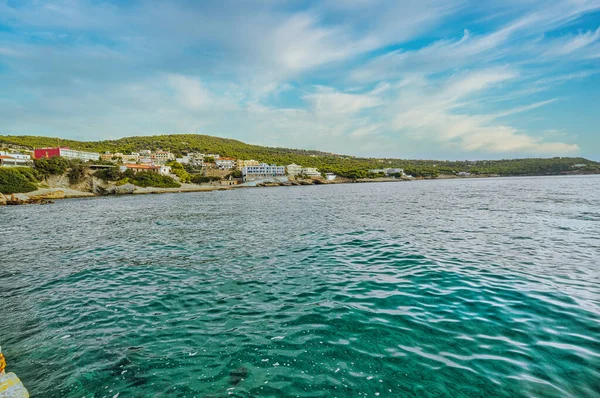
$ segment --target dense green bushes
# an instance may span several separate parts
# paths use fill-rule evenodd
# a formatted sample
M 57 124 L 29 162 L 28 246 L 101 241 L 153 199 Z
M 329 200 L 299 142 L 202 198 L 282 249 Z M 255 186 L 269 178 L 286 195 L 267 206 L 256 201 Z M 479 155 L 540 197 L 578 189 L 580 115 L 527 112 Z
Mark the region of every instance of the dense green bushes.
M 51 158 L 43 158 L 34 160 L 34 166 L 36 171 L 42 178 L 46 178 L 52 175 L 60 175 L 64 174 L 67 169 L 81 162 L 73 162 L 68 159 L 61 157 L 53 157 Z
M 218 181 L 222 179 L 221 177 L 210 177 L 199 175 L 195 175 L 191 177 L 191 182 L 195 184 L 209 183 L 213 181 Z
M 85 178 L 86 173 L 86 167 L 83 165 L 74 165 L 69 171 L 67 175 L 71 184 L 76 184 L 80 182 Z
M 117 167 L 114 168 L 98 170 L 94 174 L 94 176 L 103 180 L 108 181 L 117 182 L 117 185 L 122 185 L 129 183 L 142 187 L 176 188 L 182 186 L 171 177 L 162 175 L 155 172 L 143 171 L 135 173 L 133 170 L 127 170 L 122 174 Z
M 189 183 L 191 180 L 191 176 L 180 163 L 174 161 L 167 164 L 167 165 L 171 167 L 171 172 L 177 176 L 182 183 Z
M 127 176 L 128 180 L 133 184 L 137 186 L 144 187 L 174 188 L 182 186 L 171 177 L 165 176 L 155 172 L 150 172 L 144 171 L 133 174 L 133 176 Z
M 37 189 L 36 183 L 37 181 L 33 171 L 29 168 L 0 168 L 0 193 L 7 194 L 31 192 Z

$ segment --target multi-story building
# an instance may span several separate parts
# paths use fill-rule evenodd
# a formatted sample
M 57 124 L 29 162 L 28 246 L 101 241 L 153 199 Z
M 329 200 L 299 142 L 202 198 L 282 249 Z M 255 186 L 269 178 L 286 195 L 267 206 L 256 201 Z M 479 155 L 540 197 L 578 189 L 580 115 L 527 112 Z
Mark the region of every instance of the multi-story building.
M 299 174 L 305 175 L 311 177 L 320 177 L 321 175 L 321 173 L 315 168 L 307 167 L 301 169 L 301 173 Z
M 279 177 L 283 177 L 286 175 L 285 166 L 270 165 L 263 163 L 256 166 L 246 166 L 241 169 L 243 180 L 244 182 L 249 181 L 253 181 L 258 179 Z
M 286 167 L 288 175 L 293 176 L 295 176 L 301 174 L 302 170 L 302 166 L 300 166 L 296 164 L 291 164 Z
M 241 170 L 243 167 L 252 166 L 257 166 L 261 163 L 255 160 L 238 160 L 237 163 L 237 168 Z
M 119 171 L 124 172 L 128 170 L 132 170 L 135 174 L 136 173 L 143 171 L 155 172 L 163 175 L 167 175 L 171 173 L 171 167 L 167 166 L 148 165 L 142 164 L 125 164 L 121 166 Z
M 195 166 L 202 166 L 203 164 L 204 155 L 205 154 L 192 152 L 187 154 L 188 162 L 190 165 Z
M 229 170 L 235 168 L 236 164 L 236 159 L 232 158 L 222 157 L 220 158 L 215 160 L 215 163 L 218 168 L 224 170 Z
M 34 156 L 36 159 L 57 157 L 58 156 L 73 159 L 78 159 L 86 161 L 95 160 L 100 160 L 100 155 L 99 153 L 79 151 L 70 149 L 66 147 L 57 147 L 55 148 L 40 148 L 34 150 Z
M 152 158 L 156 164 L 164 164 L 169 162 L 170 161 L 175 160 L 175 155 L 167 151 L 156 151 L 152 154 Z
M 121 157 L 124 163 L 125 162 L 131 163 L 135 162 L 138 162 L 140 157 L 140 154 L 138 153 L 132 153 L 130 154 L 123 154 Z

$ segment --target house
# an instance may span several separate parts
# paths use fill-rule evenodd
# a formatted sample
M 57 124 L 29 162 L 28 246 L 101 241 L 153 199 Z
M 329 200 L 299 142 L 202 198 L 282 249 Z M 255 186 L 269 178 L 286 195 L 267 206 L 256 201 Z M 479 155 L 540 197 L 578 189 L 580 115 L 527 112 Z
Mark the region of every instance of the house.
M 307 167 L 301 169 L 301 173 L 299 174 L 305 175 L 309 177 L 321 177 L 321 173 L 315 168 Z
M 222 170 L 229 170 L 235 168 L 236 164 L 236 159 L 232 158 L 224 157 L 222 157 L 218 159 L 215 159 L 215 163 L 218 168 Z
M 220 181 L 220 184 L 226 186 L 230 186 L 237 185 L 238 183 L 238 181 L 234 179 L 225 179 Z
M 119 171 L 124 172 L 128 170 L 132 170 L 135 174 L 141 171 L 154 172 L 158 173 L 162 175 L 167 175 L 171 173 L 171 167 L 167 166 L 152 165 L 140 164 L 125 164 L 121 166 Z
M 67 147 L 57 147 L 55 148 L 44 148 L 34 149 L 34 158 L 39 159 L 43 158 L 62 157 L 72 159 L 79 159 L 84 161 L 97 160 L 101 159 L 99 153 L 72 150 Z
M 247 166 L 242 168 L 242 176 L 244 182 L 249 181 L 253 181 L 258 179 L 278 177 L 282 177 L 286 175 L 285 166 L 270 165 L 263 163 L 256 166 Z
M 328 181 L 331 181 L 336 179 L 334 178 L 338 177 L 333 173 L 325 173 L 325 176 Z
M 295 176 L 301 174 L 302 170 L 302 166 L 300 166 L 296 164 L 291 164 L 286 167 L 287 168 L 287 172 L 289 176 Z

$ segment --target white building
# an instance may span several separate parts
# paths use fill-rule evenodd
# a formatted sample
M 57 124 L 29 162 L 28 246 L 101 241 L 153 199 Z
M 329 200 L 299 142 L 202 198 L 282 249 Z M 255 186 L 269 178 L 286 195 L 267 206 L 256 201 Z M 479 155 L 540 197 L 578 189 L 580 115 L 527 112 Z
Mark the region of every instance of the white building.
M 27 154 L 16 153 L 10 152 L 0 151 L 0 156 L 7 156 L 16 159 L 27 160 L 31 160 L 31 156 Z
M 296 164 L 291 164 L 287 166 L 287 172 L 289 176 L 295 176 L 302 173 L 302 166 L 300 166 Z
M 397 174 L 404 175 L 404 169 L 400 168 L 386 168 L 382 169 L 373 169 L 368 171 L 376 174 L 381 173 L 386 174 L 384 175 L 389 176 L 393 174 Z
M 325 176 L 328 181 L 331 181 L 336 179 L 334 178 L 338 177 L 333 173 L 326 173 Z
M 10 156 L 8 155 L 4 155 L 0 154 L 0 166 L 7 167 L 30 167 L 32 164 L 30 157 L 26 158 Z M 13 154 L 16 155 L 18 154 Z
M 242 176 L 244 182 L 249 181 L 253 181 L 258 179 L 278 177 L 284 177 L 286 174 L 285 166 L 270 165 L 263 163 L 256 166 L 247 166 L 242 168 Z
M 158 173 L 162 175 L 169 175 L 171 172 L 171 167 L 167 166 L 141 165 L 143 164 L 125 164 L 121 166 L 119 171 L 124 172 L 131 169 L 134 173 L 143 172 L 154 172 Z
M 63 157 L 73 159 L 79 159 L 85 161 L 96 160 L 100 160 L 100 154 L 98 153 L 73 150 L 64 148 L 60 148 L 60 156 Z
M 220 157 L 222 158 L 216 159 L 215 158 L 215 163 L 219 169 L 225 170 L 229 170 L 235 168 L 236 166 L 236 159 L 232 158 Z
M 320 177 L 321 175 L 321 173 L 315 168 L 307 167 L 301 169 L 301 174 L 304 175 L 311 177 Z

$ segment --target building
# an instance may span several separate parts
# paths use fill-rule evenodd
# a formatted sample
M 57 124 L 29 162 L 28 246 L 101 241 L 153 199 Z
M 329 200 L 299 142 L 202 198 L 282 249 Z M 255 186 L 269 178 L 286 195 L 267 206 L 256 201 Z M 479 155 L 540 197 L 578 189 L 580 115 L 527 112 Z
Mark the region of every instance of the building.
M 27 154 L 17 153 L 10 152 L 0 151 L 0 156 L 6 156 L 17 159 L 26 160 L 31 160 L 31 156 Z
M 260 163 L 258 161 L 254 160 L 238 160 L 237 163 L 237 168 L 241 170 L 243 167 L 254 166 L 258 166 Z
M 135 174 L 142 171 L 154 172 L 158 173 L 162 175 L 167 175 L 171 173 L 171 167 L 167 166 L 152 165 L 140 164 L 125 164 L 121 166 L 119 171 L 124 172 L 128 170 L 132 170 Z
M 70 149 L 66 147 L 57 147 L 55 148 L 40 148 L 34 150 L 34 158 L 38 159 L 43 158 L 50 158 L 58 156 L 71 159 L 79 159 L 84 161 L 97 160 L 101 159 L 99 153 L 79 151 Z
M 305 175 L 309 177 L 320 177 L 321 175 L 321 174 L 316 168 L 312 168 L 308 167 L 306 168 L 302 168 L 300 174 Z
M 404 169 L 400 168 L 390 168 L 385 170 L 387 175 L 397 174 L 404 175 Z
M 229 170 L 235 168 L 236 164 L 236 159 L 232 158 L 222 157 L 218 159 L 215 159 L 215 163 L 218 168 L 222 170 Z
M 287 174 L 290 176 L 295 176 L 301 174 L 302 168 L 303 167 L 296 164 L 291 164 L 286 167 L 287 171 Z
M 32 162 L 29 156 L 27 155 L 24 155 L 28 157 L 26 158 L 9 156 L 7 155 L 0 155 L 0 166 L 5 167 L 32 167 Z
M 140 154 L 138 153 L 133 153 L 129 154 L 125 154 L 121 155 L 123 162 L 130 162 L 128 163 L 138 162 L 140 157 Z
M 225 179 L 220 181 L 220 184 L 226 186 L 233 186 L 238 184 L 238 181 L 234 179 Z
M 381 173 L 386 174 L 384 175 L 389 176 L 393 174 L 397 174 L 404 175 L 404 169 L 400 168 L 386 168 L 382 169 L 373 169 L 368 171 L 371 173 L 377 174 Z
M 270 165 L 263 163 L 256 166 L 247 166 L 242 168 L 242 176 L 244 182 L 249 181 L 253 181 L 258 179 L 278 177 L 282 177 L 286 175 L 285 166 Z
M 334 181 L 337 176 L 333 173 L 325 173 L 325 176 L 328 181 Z
M 167 151 L 157 151 L 152 154 L 152 158 L 155 164 L 165 164 L 169 162 L 170 161 L 175 160 L 175 155 Z

